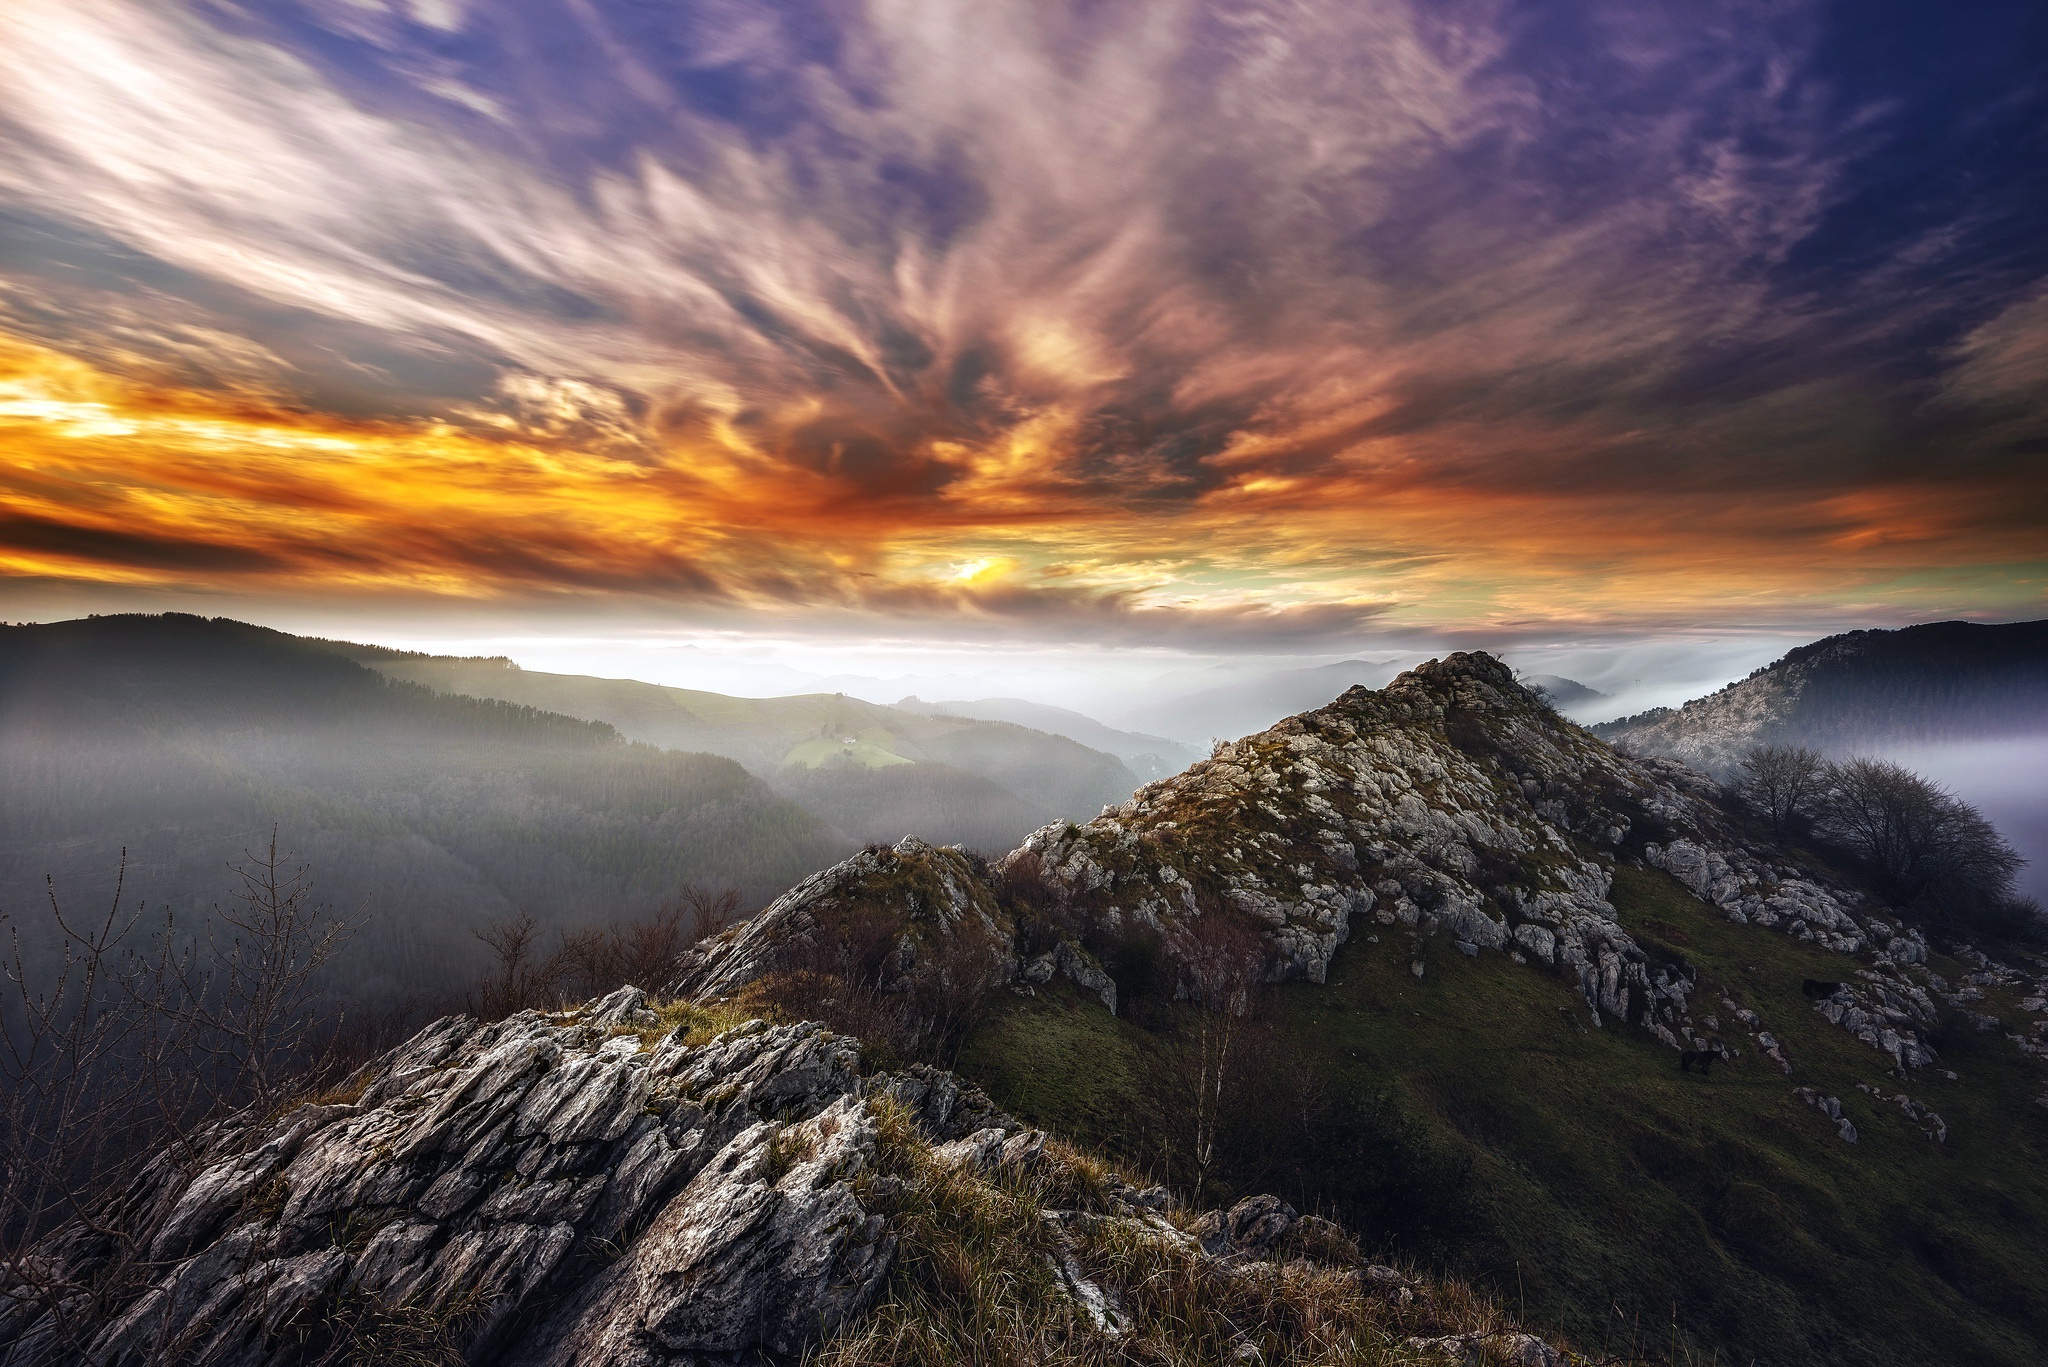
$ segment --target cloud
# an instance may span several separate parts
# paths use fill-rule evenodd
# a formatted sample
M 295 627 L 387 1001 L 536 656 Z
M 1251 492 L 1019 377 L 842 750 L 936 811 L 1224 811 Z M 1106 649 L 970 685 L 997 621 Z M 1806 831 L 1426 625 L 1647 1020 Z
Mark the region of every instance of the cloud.
M 187 572 L 223 571 L 245 573 L 283 568 L 275 558 L 247 547 L 98 528 L 25 514 L 0 512 L 0 546 L 11 550 L 48 553 L 65 560 L 97 562 L 116 567 Z
M 1513 620 L 1910 595 L 1929 566 L 1988 555 L 1981 518 L 2036 485 L 1994 458 L 1921 508 L 1898 452 L 1935 380 L 1900 384 L 1902 329 L 1950 320 L 1947 392 L 1978 404 L 2025 383 L 2032 313 L 1912 280 L 1951 249 L 1922 225 L 1872 256 L 1892 321 L 1871 321 L 1872 295 L 1807 263 L 1881 142 L 1882 118 L 1844 109 L 1826 75 L 1827 22 L 1816 7 L 1419 5 L 1400 0 L 1066 7 L 1027 0 L 653 7 L 595 0 L 247 9 L 120 0 L 25 0 L 0 14 L 0 206 L 153 263 L 146 288 L 129 266 L 18 271 L 0 325 L 92 367 L 132 432 L 88 435 L 71 409 L 32 421 L 45 466 L 12 486 L 28 517 L 108 498 L 167 537 L 255 527 L 273 562 L 214 572 L 297 576 L 306 592 L 639 593 L 714 610 L 825 605 L 861 613 L 1161 640 L 1195 630 L 1281 642 L 1331 639 L 1369 619 Z M 1019 566 L 999 587 L 947 586 L 936 567 L 985 557 Z M 1964 596 L 2012 591 L 1994 567 Z M 250 417 L 221 426 L 227 395 Z
M 2043 282 L 1967 333 L 1949 352 L 1954 364 L 1945 379 L 1943 398 L 1955 403 L 1997 410 L 2023 409 L 2039 415 L 2048 404 L 2048 282 Z

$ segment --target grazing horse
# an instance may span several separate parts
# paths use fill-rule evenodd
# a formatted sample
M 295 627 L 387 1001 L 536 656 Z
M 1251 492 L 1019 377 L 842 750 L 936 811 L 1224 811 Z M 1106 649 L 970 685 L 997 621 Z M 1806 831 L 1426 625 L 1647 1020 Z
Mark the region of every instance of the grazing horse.
M 1821 999 L 1832 997 L 1842 989 L 1843 984 L 1839 982 L 1808 979 L 1802 981 L 1802 992 L 1808 999 Z

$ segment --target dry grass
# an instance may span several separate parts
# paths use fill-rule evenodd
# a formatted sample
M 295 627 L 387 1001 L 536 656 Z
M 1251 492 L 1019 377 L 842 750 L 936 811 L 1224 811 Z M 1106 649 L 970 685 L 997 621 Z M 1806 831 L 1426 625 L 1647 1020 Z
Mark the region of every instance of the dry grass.
M 878 1163 L 862 1180 L 864 1201 L 886 1215 L 901 1245 L 882 1303 L 809 1357 L 810 1367 L 1037 1367 L 1041 1364 L 1158 1364 L 1162 1367 L 1259 1363 L 1352 1367 L 1445 1362 L 1444 1354 L 1407 1345 L 1409 1338 L 1475 1335 L 1480 1360 L 1506 1362 L 1518 1331 L 1497 1303 L 1460 1284 L 1416 1280 L 1412 1292 L 1364 1282 L 1355 1263 L 1288 1256 L 1281 1261 L 1225 1264 L 1204 1256 L 1185 1232 L 1152 1226 L 1112 1204 L 1109 1193 L 1132 1179 L 1100 1160 L 1054 1143 L 1031 1172 L 988 1175 L 943 1167 L 900 1110 L 882 1105 Z M 1124 1322 L 1120 1331 L 1101 1328 L 1074 1297 L 1058 1269 L 1064 1260 L 1110 1294 Z M 1339 1232 L 1312 1227 L 1317 1252 L 1341 1252 L 1354 1246 Z
M 351 1367 L 355 1364 L 376 1364 L 380 1367 L 461 1367 L 466 1361 L 465 1344 L 476 1323 L 489 1308 L 485 1298 L 470 1290 L 444 1302 L 430 1303 L 415 1299 L 389 1305 L 371 1296 L 347 1295 L 329 1309 L 321 1324 L 323 1344 L 306 1359 L 310 1367 Z
M 753 1019 L 781 1020 L 780 1015 L 763 1009 L 759 1004 L 740 997 L 701 1003 L 682 999 L 649 1001 L 648 1007 L 658 1019 L 650 1025 L 623 1028 L 617 1033 L 632 1033 L 639 1037 L 643 1051 L 651 1049 L 662 1040 L 680 1031 L 689 1047 L 701 1046 L 727 1030 Z

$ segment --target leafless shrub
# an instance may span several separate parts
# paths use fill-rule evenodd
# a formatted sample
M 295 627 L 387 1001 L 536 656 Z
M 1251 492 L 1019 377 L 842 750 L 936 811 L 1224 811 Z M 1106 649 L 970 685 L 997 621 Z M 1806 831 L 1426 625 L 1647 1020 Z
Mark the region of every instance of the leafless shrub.
M 667 906 L 644 918 L 559 934 L 555 949 L 543 952 L 541 923 L 524 911 L 471 932 L 488 947 L 496 964 L 465 998 L 465 1008 L 480 1019 L 500 1019 L 521 1010 L 550 1008 L 604 994 L 626 984 L 654 992 L 672 977 L 676 961 L 691 945 L 733 921 L 742 900 L 737 889 L 688 886 Z
M 526 1009 L 554 1006 L 563 966 L 557 954 L 543 954 L 539 949 L 540 924 L 530 913 L 524 911 L 471 932 L 491 951 L 497 966 L 479 982 L 466 1003 L 467 1012 L 481 1020 L 496 1020 Z
M 1767 744 L 1751 748 L 1740 761 L 1742 775 L 1737 784 L 1738 791 L 1765 815 L 1775 836 L 1782 838 L 1792 832 L 1797 822 L 1812 815 L 1814 804 L 1825 795 L 1828 785 L 1828 765 L 1821 753 L 1804 747 Z
M 913 1046 L 920 1057 L 951 1068 L 974 1025 L 981 1019 L 991 994 L 998 985 L 1001 950 L 979 917 L 969 912 L 945 932 L 930 938 L 921 948 L 910 978 L 911 1012 L 920 1035 Z

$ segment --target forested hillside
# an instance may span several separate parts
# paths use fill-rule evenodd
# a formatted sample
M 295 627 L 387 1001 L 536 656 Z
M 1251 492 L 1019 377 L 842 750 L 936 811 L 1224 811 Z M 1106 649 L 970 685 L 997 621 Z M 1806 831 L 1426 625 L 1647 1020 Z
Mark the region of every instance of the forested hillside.
M 1676 709 L 1662 708 L 1591 728 L 1600 737 L 1644 752 L 1670 754 L 1703 768 L 1724 773 L 1746 747 L 1760 743 L 1798 744 L 1834 753 L 2048 732 L 2048 621 L 1989 625 L 1946 621 L 1893 631 L 1867 630 L 1832 636 L 1800 648 L 1738 682 Z
M 383 1005 L 466 981 L 483 960 L 472 930 L 525 910 L 550 927 L 573 927 L 651 911 L 689 885 L 738 888 L 749 907 L 845 852 L 853 842 L 723 758 L 625 742 L 611 727 L 500 702 L 435 695 L 281 633 L 226 621 L 167 614 L 0 628 L 0 907 L 33 956 L 49 946 L 45 875 L 73 912 L 104 906 L 126 847 L 128 892 L 173 907 L 188 925 L 227 891 L 229 861 L 266 841 L 273 824 L 332 906 L 368 917 L 337 966 L 337 982 L 359 1001 Z
M 989 849 L 1004 849 L 1047 820 L 1085 818 L 1130 796 L 1139 779 L 1117 758 L 1060 735 L 1002 721 L 941 714 L 926 715 L 838 694 L 745 698 L 639 682 L 522 670 L 508 660 L 429 657 L 368 647 L 335 646 L 392 678 L 421 684 L 445 693 L 504 700 L 607 723 L 632 740 L 727 756 L 858 839 L 892 841 L 913 830 L 935 840 Z

